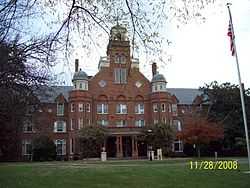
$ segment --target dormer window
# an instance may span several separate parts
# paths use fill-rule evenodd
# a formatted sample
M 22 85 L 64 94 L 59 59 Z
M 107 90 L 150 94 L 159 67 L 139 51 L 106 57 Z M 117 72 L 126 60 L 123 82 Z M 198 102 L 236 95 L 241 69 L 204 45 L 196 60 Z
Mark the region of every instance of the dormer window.
M 57 115 L 59 116 L 63 116 L 64 114 L 64 104 L 62 103 L 57 103 Z

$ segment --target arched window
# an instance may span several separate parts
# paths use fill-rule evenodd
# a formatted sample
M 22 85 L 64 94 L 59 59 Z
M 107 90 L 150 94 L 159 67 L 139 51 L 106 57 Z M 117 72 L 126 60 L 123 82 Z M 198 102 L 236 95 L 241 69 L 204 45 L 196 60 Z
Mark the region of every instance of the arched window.
M 125 64 L 126 63 L 126 59 L 124 55 L 117 55 L 115 59 L 115 63 L 121 64 Z

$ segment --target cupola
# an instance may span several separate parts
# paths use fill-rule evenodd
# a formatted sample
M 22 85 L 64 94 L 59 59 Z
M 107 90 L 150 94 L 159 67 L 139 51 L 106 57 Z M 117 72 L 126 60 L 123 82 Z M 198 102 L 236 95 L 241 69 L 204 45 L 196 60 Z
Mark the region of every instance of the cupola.
M 75 72 L 73 76 L 72 82 L 74 87 L 74 90 L 88 90 L 88 75 L 83 71 L 81 69 L 78 71 L 79 64 L 79 60 L 77 58 L 75 61 Z

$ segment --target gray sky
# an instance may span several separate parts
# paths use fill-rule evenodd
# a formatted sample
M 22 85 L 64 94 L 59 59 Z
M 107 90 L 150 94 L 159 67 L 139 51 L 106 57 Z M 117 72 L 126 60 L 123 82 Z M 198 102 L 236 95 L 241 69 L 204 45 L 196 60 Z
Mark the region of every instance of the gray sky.
M 162 34 L 168 36 L 172 43 L 171 47 L 166 47 L 169 58 L 171 55 L 171 62 L 166 65 L 159 65 L 159 72 L 165 75 L 168 82 L 167 87 L 176 88 L 197 88 L 204 85 L 204 83 L 209 83 L 215 80 L 221 82 L 230 82 L 238 85 L 238 79 L 236 69 L 235 58 L 231 55 L 229 38 L 227 34 L 229 19 L 227 8 L 225 6 L 228 1 L 220 0 L 217 4 L 207 7 L 204 13 L 206 19 L 205 23 L 198 23 L 195 19 L 185 25 L 181 25 L 178 29 L 176 26 L 177 25 L 174 21 L 166 24 Z M 245 84 L 245 87 L 250 87 L 250 74 L 248 74 L 250 67 L 249 61 L 250 57 L 249 49 L 250 41 L 250 24 L 249 20 L 250 16 L 250 0 L 231 0 L 232 4 L 231 8 L 236 38 L 236 43 L 241 72 L 242 80 Z M 73 56 L 80 59 L 80 65 L 88 75 L 94 75 L 97 71 L 98 62 L 100 56 L 105 56 L 106 48 L 108 40 L 105 37 L 101 43 L 102 48 L 95 48 L 91 54 L 87 54 L 87 52 L 80 48 L 76 50 Z M 149 63 L 147 63 L 144 55 L 140 54 L 140 70 L 151 80 L 151 67 Z M 71 75 L 73 74 L 74 66 L 73 59 L 70 68 L 60 67 L 56 67 L 57 71 L 65 71 L 67 74 L 63 76 L 63 80 L 65 80 L 67 85 L 71 84 Z

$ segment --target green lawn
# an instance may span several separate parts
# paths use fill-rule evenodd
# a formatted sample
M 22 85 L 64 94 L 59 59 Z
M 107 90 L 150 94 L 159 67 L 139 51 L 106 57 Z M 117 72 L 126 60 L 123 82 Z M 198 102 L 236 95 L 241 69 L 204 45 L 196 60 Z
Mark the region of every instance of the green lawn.
M 187 160 L 180 160 L 148 161 L 110 161 L 105 163 L 99 162 L 85 162 L 81 161 L 59 162 L 27 163 L 0 163 L 0 188 L 62 188 L 98 188 L 102 187 L 107 188 L 122 188 L 126 187 L 133 188 L 146 188 L 151 187 L 156 188 L 161 187 L 178 188 L 182 187 L 189 188 L 224 188 L 222 187 L 229 188 L 233 187 L 238 188 L 246 188 L 250 187 L 250 174 L 242 173 L 247 169 L 247 165 L 243 160 L 239 170 L 191 170 L 187 162 L 191 160 L 185 159 Z

